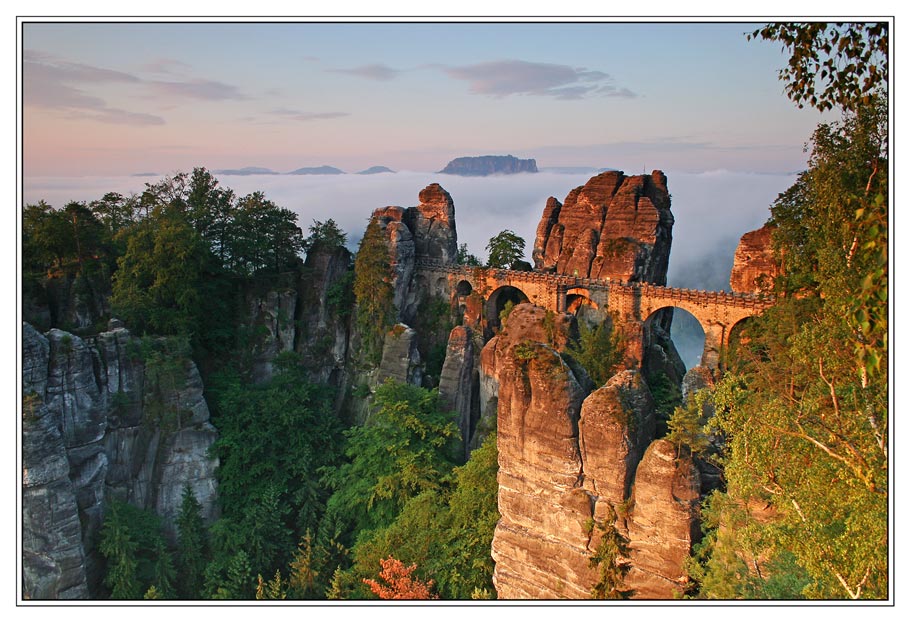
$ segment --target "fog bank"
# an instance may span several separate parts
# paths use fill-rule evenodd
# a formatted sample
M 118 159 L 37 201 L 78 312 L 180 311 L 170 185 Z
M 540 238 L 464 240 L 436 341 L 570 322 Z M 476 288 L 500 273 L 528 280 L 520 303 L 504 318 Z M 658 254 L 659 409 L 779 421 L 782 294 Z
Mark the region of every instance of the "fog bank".
M 373 209 L 393 205 L 405 207 L 417 205 L 419 190 L 436 181 L 452 195 L 455 205 L 459 243 L 467 243 L 469 250 L 483 260 L 487 257 L 486 244 L 493 235 L 508 228 L 526 240 L 526 255 L 529 259 L 538 222 L 548 197 L 555 196 L 562 202 L 571 189 L 584 184 L 592 175 L 547 172 L 477 178 L 417 172 L 400 172 L 393 174 L 361 175 L 217 175 L 222 186 L 232 188 L 239 196 L 261 190 L 270 200 L 297 213 L 304 232 L 313 220 L 324 221 L 332 217 L 348 235 L 349 247 L 355 251 Z M 667 283 L 672 286 L 714 290 L 729 290 L 729 275 L 736 246 L 742 234 L 762 226 L 769 216 L 768 206 L 795 181 L 795 175 L 757 174 L 722 171 L 687 173 L 666 171 L 675 222 Z M 158 177 L 73 177 L 69 178 L 26 178 L 23 197 L 27 204 L 43 200 L 58 208 L 70 201 L 92 201 L 113 190 L 122 194 L 141 193 L 147 182 L 156 182 Z M 680 351 L 689 366 L 698 356 L 679 334 Z

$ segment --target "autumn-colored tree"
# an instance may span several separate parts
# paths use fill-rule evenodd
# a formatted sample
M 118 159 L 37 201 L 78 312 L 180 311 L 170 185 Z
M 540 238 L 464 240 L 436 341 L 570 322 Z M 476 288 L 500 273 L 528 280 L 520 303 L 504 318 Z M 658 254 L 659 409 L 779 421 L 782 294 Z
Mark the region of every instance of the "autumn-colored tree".
M 406 566 L 400 561 L 391 556 L 380 561 L 381 569 L 378 581 L 371 579 L 363 579 L 364 583 L 368 585 L 373 593 L 381 599 L 388 600 L 418 600 L 435 599 L 439 597 L 432 593 L 434 583 L 432 579 L 426 582 L 411 576 L 412 572 L 416 569 L 416 564 Z

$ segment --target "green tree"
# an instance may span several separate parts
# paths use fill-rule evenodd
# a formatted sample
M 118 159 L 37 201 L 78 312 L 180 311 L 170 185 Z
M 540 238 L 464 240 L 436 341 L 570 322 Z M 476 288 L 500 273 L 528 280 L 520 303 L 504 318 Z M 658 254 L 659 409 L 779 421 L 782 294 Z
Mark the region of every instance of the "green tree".
M 629 569 L 628 557 L 629 553 L 628 541 L 618 530 L 615 525 L 616 515 L 613 509 L 609 506 L 607 515 L 602 522 L 594 522 L 591 526 L 592 531 L 595 526 L 599 531 L 599 541 L 589 560 L 589 565 L 598 570 L 598 581 L 592 589 L 591 594 L 594 599 L 615 600 L 626 599 L 633 595 L 632 591 L 625 587 L 625 578 Z
M 366 424 L 346 430 L 347 445 L 344 453 L 351 461 L 326 471 L 326 481 L 334 491 L 327 504 L 328 520 L 341 522 L 340 534 L 346 530 L 354 534 L 390 524 L 409 500 L 423 491 L 439 488 L 442 477 L 454 466 L 447 451 L 451 439 L 456 438 L 457 431 L 450 414 L 440 411 L 438 392 L 389 381 L 377 388 L 374 397 L 374 408 Z
M 490 553 L 495 526 L 500 517 L 497 504 L 498 488 L 497 476 L 498 466 L 495 435 L 489 435 L 479 449 L 474 450 L 466 464 L 455 468 L 442 479 L 439 487 L 422 491 L 407 502 L 393 522 L 370 533 L 354 547 L 352 568 L 342 574 L 351 587 L 353 596 L 366 596 L 365 592 L 352 589 L 361 581 L 373 576 L 382 559 L 393 556 L 418 565 L 417 577 L 423 580 L 435 579 L 440 597 L 448 599 L 471 599 L 480 594 L 487 598 L 496 593 L 492 582 L 493 562 Z
M 389 261 L 389 249 L 383 232 L 376 220 L 371 220 L 360 243 L 355 259 L 353 288 L 356 301 L 356 327 L 362 339 L 361 350 L 366 361 L 374 365 L 378 364 L 381 356 L 384 335 L 394 321 L 394 310 L 392 281 L 393 277 Z
M 200 329 L 204 282 L 209 255 L 203 243 L 183 214 L 173 209 L 156 208 L 153 213 L 135 228 L 129 236 L 125 253 L 118 261 L 119 266 L 113 281 L 112 305 L 114 312 L 135 330 L 168 335 L 192 335 Z
M 523 259 L 525 252 L 525 240 L 510 230 L 504 230 L 489 240 L 486 249 L 489 254 L 487 263 L 489 267 L 496 268 L 508 268 L 517 262 Z
M 743 345 L 731 354 L 729 372 L 717 388 L 713 426 L 726 438 L 724 469 L 730 498 L 743 506 L 756 499 L 774 509 L 774 519 L 755 527 L 772 558 L 784 560 L 783 551 L 792 556 L 792 563 L 810 577 L 801 593 L 812 598 L 882 598 L 887 595 L 888 445 L 887 376 L 885 366 L 875 364 L 887 354 L 887 287 L 875 285 L 882 276 L 878 246 L 887 245 L 884 229 L 877 229 L 877 239 L 864 243 L 870 234 L 856 214 L 861 209 L 886 219 L 886 203 L 871 197 L 884 194 L 887 167 L 881 153 L 882 115 L 862 107 L 839 123 L 820 126 L 813 140 L 810 167 L 798 184 L 771 208 L 776 227 L 775 242 L 786 261 L 777 304 L 745 327 Z
M 466 243 L 462 243 L 458 248 L 456 263 L 462 265 L 478 267 L 482 265 L 482 264 L 478 257 L 471 253 L 468 248 Z
M 166 547 L 161 530 L 160 519 L 152 513 L 115 500 L 106 509 L 99 546 L 99 550 L 106 559 L 107 569 L 105 584 L 111 591 L 111 599 L 139 599 L 152 584 L 163 598 L 173 598 L 173 585 L 175 574 L 170 553 Z
M 798 23 L 770 23 L 752 32 L 749 37 L 779 42 L 790 55 L 788 66 L 778 72 L 780 79 L 786 83 L 787 96 L 801 107 L 807 104 L 820 110 L 829 110 L 837 106 L 847 110 L 855 109 L 857 105 L 869 103 L 869 97 L 888 82 L 888 63 L 889 31 L 887 23 L 830 23 L 820 22 Z
M 107 568 L 104 583 L 110 590 L 112 599 L 136 599 L 140 597 L 141 589 L 137 574 L 138 562 L 136 555 L 139 547 L 132 535 L 123 512 L 123 505 L 115 503 L 110 507 L 102 527 L 99 550 L 106 560 Z
M 620 336 L 612 331 L 612 321 L 600 323 L 591 328 L 586 321 L 578 321 L 578 338 L 567 346 L 566 352 L 583 367 L 597 387 L 603 386 L 617 371 L 622 362 L 623 350 Z
M 207 535 L 201 514 L 202 508 L 188 484 L 184 486 L 180 510 L 176 522 L 178 533 L 178 584 L 180 588 L 181 596 L 190 599 L 195 599 L 201 596 L 204 583 L 204 572 L 207 561 Z
M 328 219 L 324 223 L 315 219 L 309 229 L 310 235 L 303 241 L 303 250 L 308 253 L 319 248 L 327 248 L 344 247 L 347 242 L 347 236 L 338 226 L 336 222 L 332 219 Z

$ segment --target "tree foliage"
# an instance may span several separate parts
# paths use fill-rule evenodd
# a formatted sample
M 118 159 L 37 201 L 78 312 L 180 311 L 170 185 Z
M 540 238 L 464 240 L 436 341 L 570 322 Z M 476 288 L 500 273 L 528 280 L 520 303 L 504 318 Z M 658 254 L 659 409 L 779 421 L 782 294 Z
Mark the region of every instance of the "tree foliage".
M 852 110 L 861 104 L 868 104 L 874 93 L 888 83 L 889 28 L 887 23 L 838 23 L 810 22 L 806 23 L 771 23 L 752 32 L 748 37 L 780 42 L 784 51 L 790 54 L 788 66 L 778 72 L 780 79 L 786 83 L 786 95 L 800 107 L 807 104 L 820 110 L 829 110 L 835 107 Z
M 604 322 L 591 327 L 587 322 L 578 321 L 578 338 L 567 346 L 566 352 L 574 359 L 581 364 L 597 387 L 603 386 L 617 371 L 622 361 L 623 349 L 620 335 L 612 330 L 612 322 Z
M 104 583 L 110 590 L 110 597 L 114 599 L 140 599 L 152 585 L 160 598 L 173 598 L 175 575 L 171 555 L 166 546 L 161 530 L 160 519 L 152 513 L 119 501 L 113 501 L 107 508 L 101 532 L 99 550 L 105 559 L 107 568 Z
M 785 273 L 777 283 L 778 303 L 746 326 L 742 345 L 729 356 L 729 372 L 716 389 L 714 427 L 726 440 L 724 471 L 732 508 L 761 502 L 774 510 L 773 519 L 752 524 L 756 541 L 764 543 L 766 555 L 806 573 L 808 580 L 780 583 L 800 587 L 800 595 L 815 598 L 885 598 L 888 587 L 888 465 L 887 350 L 887 246 L 886 161 L 882 153 L 883 115 L 874 98 L 871 109 L 862 107 L 846 115 L 842 123 L 821 125 L 813 138 L 810 166 L 797 183 L 772 206 L 776 247 L 784 259 Z M 883 224 L 870 230 L 869 221 Z
M 389 249 L 383 232 L 376 220 L 371 220 L 360 243 L 355 259 L 353 289 L 356 301 L 356 326 L 361 338 L 361 350 L 365 360 L 374 365 L 379 363 L 384 335 L 394 321 L 394 310 L 392 282 L 393 277 L 389 262 Z
M 510 230 L 504 230 L 489 240 L 486 249 L 489 253 L 488 257 L 487 266 L 494 268 L 509 268 L 517 262 L 523 259 L 525 252 L 525 240 Z
M 286 354 L 276 359 L 273 379 L 266 383 L 252 386 L 242 383 L 238 376 L 226 373 L 211 384 L 217 409 L 213 420 L 220 434 L 212 449 L 220 463 L 217 471 L 223 516 L 216 547 L 230 557 L 239 547 L 246 551 L 248 562 L 255 571 L 269 576 L 290 561 L 294 551 L 294 545 L 307 530 L 315 531 L 328 494 L 319 483 L 319 470 L 339 460 L 341 448 L 341 425 L 334 413 L 329 392 L 323 387 L 309 383 L 296 355 Z M 226 570 L 228 562 L 223 558 L 219 563 Z
M 498 487 L 497 477 L 498 469 L 495 435 L 491 435 L 474 451 L 466 464 L 454 469 L 442 479 L 438 488 L 423 491 L 408 501 L 394 521 L 371 532 L 353 548 L 353 566 L 342 575 L 348 585 L 357 586 L 358 580 L 372 577 L 379 562 L 390 555 L 418 565 L 418 578 L 435 580 L 440 598 L 454 599 L 490 598 L 496 592 L 492 582 L 493 562 L 490 552 L 495 525 L 500 518 L 497 505 Z
M 374 408 L 366 424 L 345 431 L 347 441 L 345 452 L 350 461 L 327 471 L 326 481 L 334 490 L 328 504 L 329 512 L 337 518 L 351 521 L 354 533 L 390 524 L 408 501 L 422 491 L 438 488 L 443 477 L 454 466 L 447 452 L 451 439 L 457 438 L 457 430 L 449 413 L 440 410 L 438 392 L 388 380 L 377 388 L 374 395 Z
M 398 560 L 390 556 L 386 559 L 380 561 L 381 569 L 378 577 L 379 581 L 372 579 L 363 579 L 364 583 L 368 585 L 373 593 L 381 599 L 388 600 L 421 600 L 439 598 L 432 594 L 433 586 L 433 581 L 424 582 L 411 576 L 412 572 L 416 569 L 416 564 L 406 566 Z
M 208 558 L 207 534 L 203 521 L 201 513 L 202 508 L 188 484 L 184 487 L 180 510 L 176 520 L 178 535 L 177 551 L 178 583 L 180 595 L 185 598 L 196 599 L 201 597 L 204 583 L 204 573 Z
M 303 248 L 305 252 L 309 253 L 320 248 L 327 248 L 344 247 L 347 242 L 347 236 L 338 226 L 334 219 L 329 219 L 323 222 L 315 219 L 309 229 L 310 234 L 303 242 Z

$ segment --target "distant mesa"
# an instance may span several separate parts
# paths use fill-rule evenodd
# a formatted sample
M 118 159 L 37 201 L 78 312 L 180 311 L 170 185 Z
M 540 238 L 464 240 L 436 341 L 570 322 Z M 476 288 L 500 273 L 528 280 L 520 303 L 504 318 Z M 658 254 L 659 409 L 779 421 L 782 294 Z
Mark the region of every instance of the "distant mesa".
M 538 171 L 535 159 L 520 159 L 511 155 L 501 156 L 488 156 L 460 157 L 450 161 L 440 173 L 464 176 L 484 176 L 500 174 L 537 173 Z
M 384 166 L 373 166 L 360 172 L 356 173 L 362 175 L 367 175 L 385 173 L 394 173 L 395 171 Z
M 270 169 L 261 167 L 245 167 L 238 169 L 223 169 L 214 171 L 215 174 L 226 175 L 277 175 L 279 173 Z
M 345 171 L 339 169 L 331 166 L 324 165 L 319 167 L 305 167 L 297 169 L 288 173 L 292 175 L 332 175 L 345 174 Z

